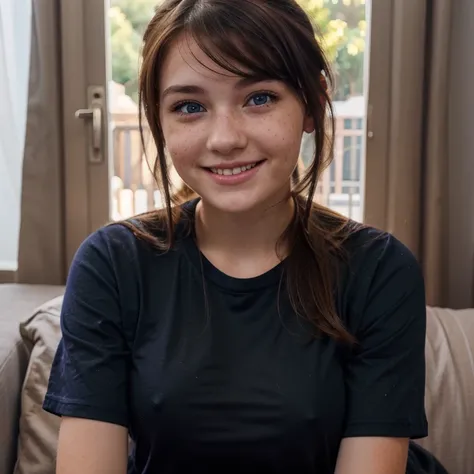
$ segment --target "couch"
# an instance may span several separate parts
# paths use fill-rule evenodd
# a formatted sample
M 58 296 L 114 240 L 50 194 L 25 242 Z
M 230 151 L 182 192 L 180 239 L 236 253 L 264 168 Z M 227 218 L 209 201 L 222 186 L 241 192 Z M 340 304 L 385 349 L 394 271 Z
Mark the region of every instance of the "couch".
M 63 288 L 49 286 L 5 285 L 0 286 L 0 474 L 54 474 L 54 459 L 59 419 L 43 411 L 41 405 L 45 393 L 51 362 L 60 337 L 59 320 Z M 457 311 L 435 308 L 427 308 L 427 334 L 426 353 L 427 361 L 426 406 L 431 435 L 419 443 L 438 457 L 450 474 L 474 474 L 474 309 Z

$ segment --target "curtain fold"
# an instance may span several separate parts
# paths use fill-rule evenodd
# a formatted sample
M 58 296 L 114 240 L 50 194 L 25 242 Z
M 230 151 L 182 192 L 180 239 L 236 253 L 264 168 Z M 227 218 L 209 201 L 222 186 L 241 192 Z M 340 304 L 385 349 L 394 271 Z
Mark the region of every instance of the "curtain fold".
M 386 179 L 382 185 L 373 174 L 366 183 L 368 197 L 384 192 L 385 211 L 383 216 L 375 210 L 380 204 L 368 198 L 365 203 L 367 223 L 391 232 L 411 249 L 421 262 L 424 271 L 428 305 L 457 308 L 474 306 L 474 272 L 474 239 L 459 238 L 453 225 L 452 209 L 457 209 L 457 220 L 463 219 L 474 230 L 474 213 L 466 211 L 467 201 L 459 201 L 459 189 L 448 180 L 455 166 L 458 174 L 469 174 L 474 167 L 471 147 L 458 147 L 454 161 L 453 131 L 463 127 L 459 114 L 453 114 L 452 93 L 457 87 L 452 67 L 453 55 L 462 55 L 465 67 L 472 56 L 468 41 L 463 45 L 453 43 L 453 32 L 458 29 L 458 23 L 453 21 L 453 14 L 457 15 L 463 3 L 474 12 L 472 0 L 392 0 L 392 25 L 390 53 L 389 118 L 387 154 L 376 158 L 385 161 Z M 453 269 L 454 250 L 465 255 L 463 273 Z M 453 292 L 453 277 L 464 282 L 463 288 Z M 474 108 L 474 99 L 470 101 L 459 106 Z M 471 191 L 464 180 L 464 192 Z
M 474 60 L 472 36 L 474 31 L 474 0 L 457 0 L 453 2 L 450 60 L 446 66 L 450 72 L 449 103 L 449 170 L 444 178 L 449 187 L 448 218 L 447 226 L 450 230 L 450 238 L 448 243 L 449 269 L 447 273 L 448 285 L 448 301 L 452 301 L 456 307 L 472 306 L 474 302 L 474 157 L 473 147 L 474 129 Z
M 65 279 L 64 258 L 64 242 L 63 195 L 62 184 L 63 178 L 61 104 L 60 54 L 60 33 L 59 0 L 32 0 L 32 25 L 29 91 L 21 202 L 21 219 L 17 279 L 17 283 L 42 284 L 63 284 Z
M 424 78 L 425 86 L 423 115 L 422 178 L 421 186 L 420 255 L 426 278 L 426 288 L 428 301 L 433 305 L 459 307 L 461 303 L 449 298 L 448 272 L 449 264 L 449 240 L 452 236 L 448 221 L 449 203 L 452 199 L 447 179 L 449 172 L 449 109 L 450 63 L 452 23 L 452 7 L 451 0 L 438 0 L 434 2 L 428 2 L 425 56 L 426 61 Z

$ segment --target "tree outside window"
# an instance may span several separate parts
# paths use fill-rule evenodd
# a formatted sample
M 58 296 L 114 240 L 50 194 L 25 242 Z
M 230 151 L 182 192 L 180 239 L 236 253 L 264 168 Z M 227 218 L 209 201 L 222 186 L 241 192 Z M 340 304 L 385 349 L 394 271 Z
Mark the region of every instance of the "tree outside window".
M 365 7 L 365 0 L 296 0 L 307 11 L 321 41 L 330 62 L 332 63 L 336 81 L 336 89 L 333 94 L 333 100 L 345 100 L 352 96 L 363 94 L 363 75 L 366 34 Z M 112 80 L 125 86 L 126 93 L 135 100 L 137 100 L 139 60 L 141 43 L 144 31 L 153 14 L 158 0 L 111 0 L 111 6 L 109 14 L 111 33 L 112 65 Z

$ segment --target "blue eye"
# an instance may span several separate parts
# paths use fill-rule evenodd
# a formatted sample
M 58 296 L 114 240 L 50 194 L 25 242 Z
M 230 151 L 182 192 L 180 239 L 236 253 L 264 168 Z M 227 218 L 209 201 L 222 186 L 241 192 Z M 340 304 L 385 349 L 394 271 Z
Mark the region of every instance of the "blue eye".
M 261 106 L 269 104 L 274 98 L 273 96 L 267 93 L 258 93 L 260 94 L 256 94 L 249 100 L 249 104 L 252 105 L 257 106 Z
M 200 105 L 197 103 L 189 102 L 187 103 L 181 104 L 177 106 L 176 110 L 183 114 L 187 115 L 192 114 L 200 113 L 204 111 L 204 108 Z

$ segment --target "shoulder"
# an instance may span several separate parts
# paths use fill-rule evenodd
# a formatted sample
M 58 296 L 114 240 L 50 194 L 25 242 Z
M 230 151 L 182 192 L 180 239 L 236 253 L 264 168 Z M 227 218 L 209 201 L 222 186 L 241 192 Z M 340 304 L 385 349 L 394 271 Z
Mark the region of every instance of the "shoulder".
M 364 226 L 353 232 L 345 242 L 345 249 L 347 257 L 340 282 L 339 295 L 341 307 L 345 308 L 342 312 L 347 325 L 351 327 L 353 333 L 360 329 L 360 325 L 368 324 L 375 319 L 380 318 L 384 319 L 386 315 L 397 313 L 397 319 L 403 319 L 418 318 L 422 324 L 425 317 L 425 290 L 422 269 L 412 251 L 392 234 L 370 227 Z
M 87 237 L 80 247 L 78 254 L 94 250 L 113 259 L 117 257 L 122 258 L 135 257 L 138 252 L 151 252 L 155 254 L 161 254 L 166 252 L 167 248 L 187 237 L 190 233 L 192 218 L 190 208 L 194 203 L 188 202 L 178 208 L 173 209 L 171 215 L 173 222 L 172 235 L 170 239 L 167 211 L 163 209 L 136 216 L 123 221 L 114 222 L 102 227 Z
M 87 263 L 101 265 L 113 265 L 122 261 L 131 261 L 137 256 L 140 243 L 132 230 L 122 223 L 114 223 L 103 227 L 90 234 L 81 244 L 76 253 L 73 263 L 78 264 Z
M 108 269 L 108 273 L 120 279 L 129 279 L 146 271 L 151 266 L 155 265 L 157 257 L 163 257 L 167 261 L 176 256 L 181 248 L 181 243 L 191 234 L 193 213 L 188 209 L 194 203 L 187 203 L 171 211 L 173 226 L 169 228 L 167 211 L 164 209 L 137 216 L 123 221 L 108 224 L 89 235 L 80 246 L 74 258 L 71 270 L 73 272 L 79 267 L 88 266 L 92 268 Z
M 402 269 L 411 270 L 416 274 L 420 269 L 416 258 L 410 249 L 393 235 L 391 234 L 369 226 L 357 226 L 355 231 L 350 234 L 344 245 L 344 249 L 348 258 L 349 265 L 352 270 L 377 271 L 394 269 Z

